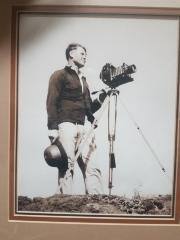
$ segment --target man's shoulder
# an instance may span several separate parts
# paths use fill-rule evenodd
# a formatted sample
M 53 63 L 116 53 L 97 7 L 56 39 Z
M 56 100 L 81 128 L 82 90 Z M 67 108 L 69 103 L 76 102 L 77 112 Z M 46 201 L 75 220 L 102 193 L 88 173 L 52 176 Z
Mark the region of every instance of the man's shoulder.
M 52 76 L 60 76 L 64 74 L 65 73 L 65 69 L 63 68 L 64 69 L 59 69 L 54 71 L 52 74 Z
M 65 71 L 64 69 L 58 69 L 60 70 L 56 70 L 51 74 L 50 81 L 54 81 L 52 82 L 56 81 L 55 82 L 60 80 L 60 82 L 63 77 L 64 79 Z

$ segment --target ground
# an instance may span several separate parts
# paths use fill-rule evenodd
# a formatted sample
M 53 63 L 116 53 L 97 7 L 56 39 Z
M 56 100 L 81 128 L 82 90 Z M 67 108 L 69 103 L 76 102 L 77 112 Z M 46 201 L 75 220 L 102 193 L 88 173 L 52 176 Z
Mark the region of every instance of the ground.
M 171 215 L 172 210 L 171 205 L 172 201 L 170 195 L 161 195 L 150 197 L 143 197 L 129 198 L 111 195 L 63 195 L 57 194 L 50 197 L 44 198 L 40 197 L 36 197 L 32 199 L 25 196 L 18 196 L 18 211 L 37 212 L 52 212 L 67 213 L 94 214 L 96 215 L 101 214 L 115 214 L 122 215 L 127 214 L 134 215 Z

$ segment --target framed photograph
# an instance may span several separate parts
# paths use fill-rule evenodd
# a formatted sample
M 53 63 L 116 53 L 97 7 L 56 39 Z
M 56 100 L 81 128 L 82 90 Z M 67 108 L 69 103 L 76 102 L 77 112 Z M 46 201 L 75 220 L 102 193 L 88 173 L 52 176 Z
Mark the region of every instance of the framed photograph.
M 171 8 L 102 7 L 94 6 L 15 6 L 12 13 L 11 91 L 10 154 L 9 177 L 9 220 L 62 222 L 99 223 L 166 223 L 178 223 L 180 214 L 180 208 L 179 105 L 179 21 L 180 10 Z

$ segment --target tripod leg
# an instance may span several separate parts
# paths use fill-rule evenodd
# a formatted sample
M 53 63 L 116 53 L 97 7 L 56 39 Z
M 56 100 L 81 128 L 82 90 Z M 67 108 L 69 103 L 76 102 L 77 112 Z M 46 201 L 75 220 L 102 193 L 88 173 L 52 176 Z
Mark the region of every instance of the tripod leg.
M 113 186 L 112 182 L 113 180 L 113 168 L 116 168 L 115 158 L 114 151 L 115 134 L 116 130 L 116 126 L 117 108 L 117 94 L 116 92 L 112 92 L 110 96 L 110 98 L 108 106 L 108 132 L 109 150 L 109 186 L 108 184 L 109 190 L 109 195 L 111 195 L 111 191 Z
M 109 168 L 109 195 L 111 195 L 111 191 L 113 186 L 112 184 L 113 176 L 113 169 L 111 168 Z

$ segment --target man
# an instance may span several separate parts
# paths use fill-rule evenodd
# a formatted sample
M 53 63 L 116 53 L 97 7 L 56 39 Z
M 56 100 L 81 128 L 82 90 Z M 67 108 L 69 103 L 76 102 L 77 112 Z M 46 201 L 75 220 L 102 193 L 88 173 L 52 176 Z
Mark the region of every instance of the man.
M 82 45 L 74 43 L 68 46 L 66 50 L 66 57 L 68 64 L 65 68 L 54 72 L 50 79 L 47 100 L 48 127 L 49 131 L 49 137 L 52 144 L 57 138 L 59 138 L 66 152 L 68 159 L 68 168 L 65 172 L 60 170 L 59 192 L 65 194 L 72 194 L 72 189 L 75 159 L 75 154 L 77 151 L 84 134 L 84 126 L 86 117 L 92 124 L 94 119 L 93 113 L 99 109 L 105 97 L 103 92 L 100 97 L 101 101 L 96 99 L 96 100 L 92 102 L 87 82 L 81 70 L 84 66 L 86 62 L 86 49 Z M 90 159 L 96 147 L 94 141 L 94 136 L 92 136 L 91 141 L 87 142 L 85 147 L 85 151 L 78 160 L 79 165 L 83 174 L 85 183 L 85 191 L 89 194 L 102 194 L 101 177 L 101 172 L 93 163 Z

